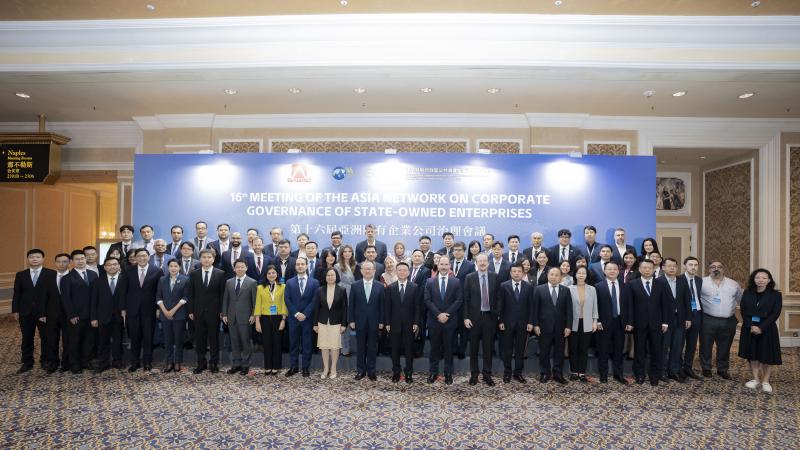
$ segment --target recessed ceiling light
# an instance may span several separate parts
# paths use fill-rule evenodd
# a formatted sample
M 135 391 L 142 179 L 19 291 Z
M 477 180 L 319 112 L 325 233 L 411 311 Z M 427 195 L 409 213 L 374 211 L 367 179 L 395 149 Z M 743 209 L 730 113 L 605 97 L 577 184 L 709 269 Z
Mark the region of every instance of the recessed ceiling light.
M 704 156 L 700 156 L 701 161 L 702 160 L 704 160 L 708 157 Z
M 421 94 L 422 93 L 431 93 L 433 90 L 433 88 L 428 87 L 424 87 L 420 89 Z
M 296 87 L 291 87 L 293 88 L 289 88 L 288 91 L 289 92 L 293 94 L 298 94 L 302 92 L 302 90 L 301 89 Z
M 665 164 L 667 162 L 663 160 L 660 161 L 661 164 Z
M 746 99 L 754 96 L 756 94 L 753 92 L 745 92 L 739 95 L 738 96 L 739 99 Z
M 340 5 L 344 7 L 348 6 L 349 3 L 348 0 L 340 0 Z
M 147 10 L 150 11 L 155 11 L 156 7 L 155 5 L 151 4 L 147 4 L 146 7 Z
M 19 92 L 15 93 L 16 96 L 24 99 L 27 99 L 31 97 L 29 94 L 22 92 Z
M 646 90 L 641 94 L 648 98 L 653 97 L 651 96 L 655 95 L 655 90 Z
M 751 2 L 751 7 L 756 8 L 756 7 L 760 6 L 761 2 L 757 0 Z
M 558 7 L 559 6 L 561 6 L 563 2 L 561 1 L 563 0 L 555 0 L 554 4 Z
M 357 94 L 362 94 L 366 92 L 366 89 L 364 88 L 358 87 L 353 89 L 353 92 Z
M 674 98 L 675 97 L 681 97 L 686 95 L 687 93 L 687 91 L 677 91 L 672 94 Z
M 225 89 L 224 92 L 225 93 L 229 95 L 234 95 L 238 93 L 238 91 L 234 89 L 230 89 L 229 87 L 229 89 Z
M 487 92 L 491 94 L 496 94 L 500 92 L 502 90 L 499 88 L 494 87 L 492 88 L 487 89 Z

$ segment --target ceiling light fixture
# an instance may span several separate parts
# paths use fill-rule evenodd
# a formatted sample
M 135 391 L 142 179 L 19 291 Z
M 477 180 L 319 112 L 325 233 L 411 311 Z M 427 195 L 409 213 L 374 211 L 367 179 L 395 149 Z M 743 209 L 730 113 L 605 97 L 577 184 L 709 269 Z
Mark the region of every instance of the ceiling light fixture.
M 230 89 L 225 89 L 224 92 L 225 93 L 229 95 L 235 95 L 239 92 L 237 90 L 228 88 Z
M 366 90 L 365 88 L 358 87 L 353 89 L 353 92 L 357 94 L 363 94 L 367 91 Z
M 298 94 L 302 92 L 302 90 L 301 89 L 296 87 L 291 87 L 293 88 L 289 88 L 288 91 L 289 92 L 292 94 Z
M 428 87 L 424 87 L 419 90 L 422 93 L 431 93 L 433 90 L 433 88 Z
M 674 98 L 675 97 L 681 97 L 686 95 L 687 93 L 687 91 L 677 91 L 672 94 Z
M 707 159 L 707 157 L 705 156 L 700 156 L 700 159 L 703 160 Z
M 563 2 L 561 1 L 563 0 L 555 0 L 555 2 L 554 3 L 556 7 L 561 6 Z
M 655 95 L 656 91 L 654 90 L 646 90 L 641 94 L 647 98 L 649 98 Z
M 487 92 L 491 94 L 496 94 L 502 91 L 500 90 L 502 89 L 494 87 L 492 88 L 487 89 Z
M 348 6 L 349 3 L 348 0 L 340 0 L 340 2 L 339 2 L 342 7 L 344 7 Z
M 761 2 L 757 0 L 751 2 L 751 7 L 756 8 L 756 7 L 760 6 Z
M 745 99 L 753 97 L 756 94 L 753 92 L 745 92 L 739 95 L 738 96 L 739 99 Z
M 31 96 L 29 94 L 22 92 L 19 92 L 15 93 L 16 96 L 24 99 L 29 99 Z
M 147 4 L 146 7 L 147 10 L 150 11 L 154 11 L 156 10 L 156 6 L 152 4 Z

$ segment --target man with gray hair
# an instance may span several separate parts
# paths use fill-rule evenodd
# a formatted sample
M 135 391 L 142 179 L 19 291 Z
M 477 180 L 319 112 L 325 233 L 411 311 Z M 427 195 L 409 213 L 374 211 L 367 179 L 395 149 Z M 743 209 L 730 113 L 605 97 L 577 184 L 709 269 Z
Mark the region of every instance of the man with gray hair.
M 531 235 L 531 246 L 523 250 L 523 253 L 529 261 L 534 262 L 535 260 L 535 255 L 542 251 L 547 251 L 543 245 L 543 234 L 538 231 L 534 231 Z
M 153 242 L 154 253 L 150 257 L 150 265 L 154 266 L 163 272 L 164 276 L 168 274 L 168 264 L 170 260 L 175 259 L 175 257 L 167 251 L 167 245 L 165 239 L 157 238 Z

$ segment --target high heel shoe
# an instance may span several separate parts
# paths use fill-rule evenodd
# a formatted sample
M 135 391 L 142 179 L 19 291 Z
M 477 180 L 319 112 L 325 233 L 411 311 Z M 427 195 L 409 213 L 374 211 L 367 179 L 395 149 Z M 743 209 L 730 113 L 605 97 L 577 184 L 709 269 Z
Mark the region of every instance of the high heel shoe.
M 324 371 L 323 371 L 321 375 L 321 379 L 323 379 L 327 378 L 328 374 L 328 371 L 326 370 Z
M 337 372 L 335 371 L 331 371 L 330 374 L 329 378 L 332 379 L 338 378 L 337 377 Z

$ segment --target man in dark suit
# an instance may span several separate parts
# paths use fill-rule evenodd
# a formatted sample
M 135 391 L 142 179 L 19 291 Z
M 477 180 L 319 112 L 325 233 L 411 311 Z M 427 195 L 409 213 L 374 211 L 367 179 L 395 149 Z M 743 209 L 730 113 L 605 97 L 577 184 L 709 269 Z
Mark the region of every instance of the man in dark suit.
M 35 334 L 38 328 L 40 343 L 40 365 L 47 370 L 53 366 L 48 360 L 48 340 L 46 329 L 48 318 L 48 307 L 58 300 L 58 293 L 56 287 L 56 271 L 43 267 L 44 257 L 44 251 L 37 249 L 32 249 L 27 252 L 27 256 L 29 268 L 16 273 L 15 277 L 12 301 L 12 314 L 18 320 L 22 337 L 21 342 L 21 367 L 17 370 L 18 374 L 26 372 L 32 369 L 34 364 L 34 356 L 33 358 Z M 51 320 L 58 320 L 54 316 Z
M 97 355 L 95 372 L 100 373 L 111 367 L 122 369 L 122 333 L 123 327 L 122 308 L 124 291 L 121 284 L 121 266 L 119 260 L 114 258 L 107 258 L 104 262 L 104 276 L 100 277 L 92 284 L 91 297 L 90 319 L 91 327 L 98 329 Z M 111 366 L 109 366 L 109 350 L 111 355 Z
M 431 275 L 430 269 L 425 266 L 425 257 L 424 252 L 420 249 L 416 249 L 412 251 L 411 258 L 412 263 L 410 267 L 410 281 L 417 285 L 422 293 Z M 427 324 L 427 310 L 420 297 L 421 309 L 419 319 L 419 330 L 415 335 L 415 357 L 421 357 L 423 353 L 426 338 Z
M 571 231 L 568 229 L 560 229 L 558 232 L 558 239 L 559 243 L 553 246 L 548 249 L 548 258 L 552 266 L 558 267 L 562 261 L 566 260 L 570 262 L 570 267 L 574 269 L 575 265 L 575 260 L 580 251 L 571 244 Z
M 438 250 L 437 253 L 445 256 L 449 259 L 452 259 L 453 255 L 454 237 L 454 233 L 447 231 L 442 234 L 443 243 L 443 247 Z
M 654 265 L 650 259 L 644 259 L 639 266 L 641 277 L 632 281 L 625 285 L 633 304 L 633 325 L 635 348 L 634 373 L 637 384 L 643 384 L 645 380 L 645 365 L 648 352 L 650 357 L 650 363 L 648 373 L 651 385 L 657 386 L 661 376 L 663 334 L 668 330 L 669 303 L 664 301 L 664 289 L 670 289 L 663 279 L 656 279 L 652 277 Z
M 184 232 L 183 227 L 179 225 L 172 225 L 170 232 L 172 240 L 167 246 L 167 252 L 177 259 L 181 257 L 180 247 L 183 242 L 183 238 Z
M 605 266 L 604 278 L 595 285 L 598 307 L 598 370 L 601 383 L 606 383 L 608 379 L 608 359 L 612 359 L 614 380 L 626 385 L 628 381 L 624 378 L 623 353 L 625 334 L 633 329 L 632 323 L 633 309 L 627 290 L 622 288 L 624 284 L 619 279 L 619 265 L 614 261 L 610 261 Z
M 220 268 L 226 273 L 226 277 L 229 279 L 234 277 L 234 265 L 235 261 L 245 258 L 249 253 L 249 248 L 245 245 L 242 244 L 242 235 L 238 232 L 233 232 L 230 236 L 230 244 L 227 251 L 223 252 L 220 263 Z
M 71 253 L 71 259 L 73 263 L 73 270 L 61 282 L 61 300 L 68 319 L 68 335 L 70 372 L 77 374 L 81 373 L 84 368 L 89 368 L 89 358 L 94 344 L 90 330 L 91 286 L 98 277 L 96 273 L 87 269 L 85 255 L 82 250 L 76 250 Z
M 548 283 L 537 286 L 534 290 L 533 299 L 533 322 L 535 335 L 539 336 L 540 352 L 540 382 L 544 383 L 549 381 L 551 369 L 550 360 L 551 352 L 553 357 L 552 378 L 560 384 L 568 384 L 562 375 L 565 339 L 570 336 L 573 319 L 573 311 L 571 295 L 568 288 L 560 286 L 561 278 L 560 268 L 554 267 L 548 270 Z
M 343 244 L 342 239 L 342 235 L 341 231 L 336 230 L 331 233 L 330 238 L 331 245 L 326 248 L 328 250 L 334 253 L 337 262 L 339 259 L 339 253 L 342 248 Z
M 55 289 L 55 294 L 51 301 L 47 302 L 46 318 L 47 317 L 45 338 L 47 345 L 47 366 L 45 369 L 48 373 L 52 373 L 59 369 L 59 361 L 61 364 L 61 372 L 69 370 L 68 330 L 67 326 L 68 322 L 61 300 L 60 284 L 62 279 L 68 275 L 70 271 L 69 268 L 70 258 L 69 254 L 61 253 L 54 256 L 54 262 L 56 270 L 56 274 L 51 289 Z M 59 359 L 59 345 L 61 351 Z
M 428 235 L 423 235 L 418 239 L 419 247 L 423 254 L 424 266 L 430 270 L 436 270 L 433 266 L 433 257 L 434 253 L 431 249 L 431 239 Z M 424 287 L 424 285 L 419 285 Z
M 535 255 L 542 251 L 548 251 L 543 245 L 543 233 L 536 231 L 531 234 L 531 246 L 523 250 L 523 255 L 533 263 L 535 260 Z
M 463 287 L 467 276 L 471 273 L 475 273 L 475 264 L 467 259 L 465 256 L 466 245 L 462 240 L 453 244 L 452 251 L 453 257 L 451 263 L 454 276 L 459 279 L 461 286 Z M 465 358 L 470 333 L 464 324 L 463 318 L 460 318 L 456 330 L 454 337 L 454 352 L 460 360 Z
M 494 385 L 492 378 L 492 346 L 494 342 L 498 323 L 500 307 L 498 296 L 499 283 L 497 281 L 497 274 L 488 271 L 488 256 L 482 253 L 477 255 L 475 259 L 477 268 L 465 277 L 463 292 L 464 296 L 463 311 L 463 326 L 469 330 L 470 344 L 470 385 L 477 385 L 479 372 L 478 351 L 482 346 L 483 362 L 483 381 L 490 386 Z
M 684 274 L 681 276 L 686 279 L 690 295 L 690 300 L 689 319 L 692 325 L 686 330 L 685 337 L 685 348 L 682 360 L 682 373 L 685 377 L 700 380 L 700 376 L 694 372 L 693 367 L 700 332 L 702 325 L 703 314 L 700 296 L 703 279 L 697 275 L 699 268 L 699 261 L 695 256 L 690 256 L 684 259 Z
M 665 258 L 663 264 L 663 280 L 669 285 L 663 292 L 662 301 L 668 304 L 669 309 L 666 321 L 668 328 L 664 335 L 664 357 L 661 376 L 662 382 L 671 379 L 682 383 L 686 381 L 682 373 L 682 361 L 683 343 L 685 336 L 685 332 L 691 325 L 691 295 L 686 278 L 678 276 L 678 262 L 673 258 Z
M 254 312 L 256 299 L 257 282 L 246 275 L 247 269 L 246 262 L 241 258 L 234 262 L 234 276 L 227 281 L 223 297 L 222 316 L 223 322 L 229 327 L 231 344 L 231 368 L 226 372 L 230 374 L 248 375 L 252 351 L 251 327 L 255 322 Z
M 521 383 L 527 383 L 522 374 L 524 369 L 525 345 L 529 334 L 533 329 L 533 291 L 534 287 L 525 281 L 521 261 L 511 267 L 510 274 L 511 278 L 499 285 L 499 328 L 502 332 L 502 356 L 504 367 L 503 382 L 509 383 L 512 377 Z M 514 356 L 514 365 L 512 373 L 512 352 Z
M 504 244 L 499 241 L 495 241 L 492 246 L 492 256 L 489 261 L 489 271 L 498 275 L 498 283 L 502 283 L 506 281 L 510 278 L 511 263 L 504 257 L 503 252 Z
M 180 245 L 178 260 L 180 267 L 180 274 L 189 276 L 188 275 L 199 267 L 199 260 L 194 257 L 195 247 L 192 242 L 185 241 Z
M 628 251 L 632 251 L 636 257 L 636 252 L 635 247 L 626 243 L 626 234 L 625 230 L 621 228 L 617 228 L 614 233 L 614 245 L 612 245 L 612 259 L 618 263 L 622 268 L 624 254 Z
M 107 253 L 108 254 L 114 249 L 118 250 L 120 254 L 123 259 L 127 258 L 127 251 L 133 248 L 133 243 L 132 239 L 134 234 L 134 229 L 132 225 L 125 224 L 118 228 L 122 241 L 111 244 Z
M 245 258 L 247 265 L 247 276 L 259 282 L 266 277 L 266 269 L 272 262 L 272 258 L 264 253 L 264 244 L 261 237 L 254 237 L 252 244 L 252 248 L 253 252 L 247 254 Z
M 318 267 L 320 267 L 320 261 L 318 253 L 318 244 L 314 241 L 311 240 L 305 243 L 304 250 L 304 255 L 307 260 L 307 270 L 310 275 L 314 276 L 316 272 Z
M 133 373 L 141 366 L 147 371 L 152 369 L 153 336 L 155 331 L 156 293 L 159 279 L 163 276 L 163 272 L 154 266 L 149 264 L 149 253 L 145 248 L 136 249 L 136 264 L 127 268 L 124 277 L 124 288 L 122 312 L 131 342 L 131 364 L 128 370 Z
M 363 278 L 361 270 L 361 266 L 363 262 L 368 262 L 372 263 L 374 271 L 375 271 L 374 276 L 379 279 L 384 271 L 384 265 L 376 260 L 378 254 L 376 248 L 370 245 L 366 247 L 364 251 L 365 259 L 364 261 L 357 263 L 356 268 L 354 275 L 355 280 L 359 280 Z
M 596 241 L 597 231 L 595 227 L 591 225 L 584 226 L 584 244 L 577 249 L 585 255 L 589 264 L 594 263 L 600 260 L 599 251 L 602 245 Z M 602 278 L 598 278 L 599 281 Z
M 387 255 L 387 247 L 385 243 L 376 239 L 376 227 L 372 224 L 367 224 L 365 227 L 366 240 L 360 242 L 356 245 L 355 254 L 356 261 L 359 263 L 365 261 L 366 259 L 365 251 L 368 246 L 374 246 L 377 253 L 376 256 L 377 261 L 384 261 Z M 376 277 L 381 276 L 376 274 Z
M 159 238 L 153 241 L 153 245 L 155 253 L 150 256 L 150 265 L 155 267 L 162 271 L 164 275 L 168 275 L 168 265 L 169 261 L 176 258 L 171 253 L 167 251 L 167 245 L 165 240 Z
M 230 226 L 224 223 L 217 226 L 217 233 L 218 239 L 207 244 L 207 247 L 214 250 L 215 260 L 214 266 L 224 270 L 222 266 L 222 256 L 230 247 Z
M 459 280 L 454 277 L 448 277 L 450 269 L 450 262 L 448 258 L 443 257 L 439 259 L 437 276 L 428 280 L 424 290 L 424 301 L 428 314 L 428 325 L 430 336 L 431 349 L 430 360 L 430 375 L 427 381 L 431 384 L 435 382 L 439 372 L 439 361 L 444 355 L 444 366 L 445 382 L 448 386 L 453 383 L 452 373 L 453 369 L 453 353 L 452 349 L 453 337 L 457 324 L 461 320 L 460 312 L 463 301 L 462 287 Z
M 613 248 L 608 245 L 603 245 L 598 252 L 599 260 L 590 264 L 589 268 L 597 280 L 601 280 L 605 278 L 605 266 L 607 262 L 612 261 Z M 621 262 L 617 262 L 618 268 Z
M 349 312 L 350 328 L 356 331 L 357 347 L 357 371 L 355 379 L 359 380 L 367 376 L 373 381 L 377 381 L 376 372 L 376 360 L 379 331 L 383 329 L 385 294 L 382 283 L 375 280 L 375 269 L 373 263 L 367 260 L 361 263 L 361 271 L 364 277 L 351 285 L 348 304 Z
M 307 273 L 307 262 L 305 257 L 297 257 L 295 264 L 296 276 L 286 281 L 285 292 L 285 300 L 288 312 L 287 320 L 288 324 L 290 348 L 290 368 L 285 374 L 288 378 L 299 372 L 299 359 L 302 347 L 302 377 L 310 377 L 310 366 L 312 353 L 314 300 L 315 292 L 319 285 L 318 281 L 312 276 Z
M 519 250 L 520 243 L 520 239 L 518 235 L 513 234 L 507 237 L 508 251 L 505 257 L 511 265 L 515 264 L 525 254 Z
M 305 233 L 300 233 L 296 238 L 297 245 L 297 249 L 296 249 L 289 254 L 294 258 L 301 256 L 305 257 L 305 247 L 306 243 L 310 240 L 309 235 Z M 309 274 L 313 275 L 310 271 Z
M 274 264 L 278 272 L 278 279 L 280 283 L 286 283 L 286 281 L 296 276 L 296 259 L 290 256 L 290 249 L 291 249 L 289 241 L 284 239 L 278 245 L 278 256 L 272 260 L 272 264 Z
M 273 227 L 270 231 L 270 242 L 265 246 L 264 251 L 273 260 L 277 258 L 278 254 L 278 247 L 280 242 L 284 239 L 282 229 L 278 227 Z M 287 253 L 287 254 L 291 254 L 291 250 Z
M 199 252 L 206 248 L 210 241 L 207 234 L 208 228 L 206 221 L 198 221 L 195 226 L 196 228 L 196 236 L 194 239 L 194 252 L 193 257 L 199 260 Z
M 398 262 L 396 270 L 398 281 L 388 286 L 386 290 L 386 304 L 384 308 L 385 316 L 384 322 L 390 338 L 392 363 L 392 382 L 399 382 L 401 369 L 400 360 L 401 351 L 405 356 L 404 374 L 406 383 L 412 383 L 414 350 L 413 343 L 414 337 L 419 331 L 419 318 L 421 313 L 422 291 L 419 285 L 409 280 L 410 271 L 407 262 Z
M 193 370 L 193 374 L 199 374 L 208 368 L 213 373 L 218 372 L 219 356 L 219 329 L 226 278 L 223 271 L 214 267 L 214 255 L 210 249 L 205 249 L 200 252 L 200 267 L 189 274 L 188 301 L 188 307 L 189 319 L 193 321 L 195 332 L 195 350 L 197 354 L 197 367 Z M 207 365 L 206 351 L 210 346 L 210 357 Z

